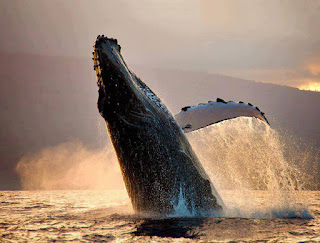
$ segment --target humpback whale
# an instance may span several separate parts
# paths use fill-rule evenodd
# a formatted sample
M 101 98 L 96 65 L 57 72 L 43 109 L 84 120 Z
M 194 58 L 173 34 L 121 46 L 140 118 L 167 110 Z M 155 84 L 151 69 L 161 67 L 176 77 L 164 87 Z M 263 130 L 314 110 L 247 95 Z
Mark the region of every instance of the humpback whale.
M 104 119 L 119 162 L 126 188 L 135 211 L 139 213 L 150 213 L 156 215 L 168 215 L 176 213 L 178 206 L 184 206 L 193 216 L 219 215 L 223 212 L 224 204 L 218 193 L 202 166 L 187 139 L 184 131 L 154 92 L 131 70 L 127 66 L 120 52 L 121 48 L 116 39 L 109 38 L 99 35 L 95 41 L 93 55 L 94 68 L 96 75 L 99 95 L 97 104 L 99 112 Z M 213 119 L 196 124 L 197 128 L 214 123 Z M 179 122 L 183 125 L 190 120 L 190 116 L 184 121 L 181 116 Z

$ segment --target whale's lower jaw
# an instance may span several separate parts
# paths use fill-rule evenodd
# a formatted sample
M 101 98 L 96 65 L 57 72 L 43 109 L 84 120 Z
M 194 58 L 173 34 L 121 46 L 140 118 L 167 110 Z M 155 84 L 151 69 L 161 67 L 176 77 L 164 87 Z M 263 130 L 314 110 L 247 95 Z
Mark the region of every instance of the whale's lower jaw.
M 212 215 L 213 212 L 221 212 L 223 203 L 198 160 L 183 132 L 170 113 L 159 99 L 132 71 L 128 69 L 120 53 L 120 48 L 115 40 L 99 36 L 94 46 L 93 58 L 98 82 L 99 92 L 98 107 L 101 115 L 105 119 L 110 136 L 116 152 L 126 187 L 133 206 L 136 212 L 160 215 L 168 215 L 177 213 L 184 207 L 191 215 L 198 216 Z

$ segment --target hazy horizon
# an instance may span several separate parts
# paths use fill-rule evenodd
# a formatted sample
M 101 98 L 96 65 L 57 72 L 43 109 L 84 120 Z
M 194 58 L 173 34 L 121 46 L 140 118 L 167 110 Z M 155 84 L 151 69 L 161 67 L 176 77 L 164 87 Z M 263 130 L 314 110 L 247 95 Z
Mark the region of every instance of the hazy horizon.
M 0 55 L 0 73 L 2 94 L 0 98 L 1 106 L 0 128 L 1 132 L 0 156 L 0 189 L 43 188 L 50 189 L 108 188 L 120 185 L 119 180 L 114 180 L 111 186 L 106 182 L 106 175 L 114 173 L 114 159 L 101 150 L 109 140 L 104 122 L 97 110 L 97 86 L 91 58 L 75 58 L 22 55 Z M 293 137 L 287 141 L 296 145 L 295 151 L 299 151 L 293 160 L 297 162 L 310 163 L 302 170 L 315 166 L 314 173 L 318 171 L 319 162 L 318 155 L 312 151 L 320 145 L 320 137 L 318 123 L 320 116 L 319 110 L 320 100 L 320 92 L 303 91 L 286 86 L 280 86 L 276 84 L 266 84 L 204 72 L 187 71 L 163 69 L 152 69 L 139 65 L 128 66 L 149 85 L 163 101 L 172 113 L 176 114 L 183 106 L 194 105 L 215 99 L 219 97 L 228 100 L 250 102 L 265 112 L 272 128 L 280 132 L 284 131 L 285 138 Z M 317 189 L 318 182 L 311 187 Z M 88 178 L 80 181 L 79 177 Z

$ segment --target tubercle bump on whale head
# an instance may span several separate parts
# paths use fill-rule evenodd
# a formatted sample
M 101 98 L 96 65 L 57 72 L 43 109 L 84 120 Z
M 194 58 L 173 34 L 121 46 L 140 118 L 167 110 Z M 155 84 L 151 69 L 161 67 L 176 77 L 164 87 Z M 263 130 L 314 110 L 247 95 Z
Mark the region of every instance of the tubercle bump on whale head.
M 102 88 L 103 84 L 103 78 L 102 80 L 103 72 L 104 71 L 108 71 L 110 65 L 117 65 L 121 66 L 121 65 L 118 60 L 120 56 L 120 60 L 121 59 L 121 55 L 120 54 L 121 47 L 118 43 L 117 39 L 110 38 L 106 37 L 103 35 L 98 35 L 95 42 L 93 46 L 94 50 L 92 53 L 93 54 L 93 58 L 92 59 L 94 63 L 93 67 L 96 74 L 98 88 Z M 109 75 L 109 79 L 111 79 L 116 78 Z
M 104 35 L 98 35 L 95 42 L 94 46 L 95 48 L 99 47 L 99 44 L 107 42 L 107 41 L 116 47 L 119 52 L 121 51 L 121 47 L 118 43 L 117 39 L 105 37 Z

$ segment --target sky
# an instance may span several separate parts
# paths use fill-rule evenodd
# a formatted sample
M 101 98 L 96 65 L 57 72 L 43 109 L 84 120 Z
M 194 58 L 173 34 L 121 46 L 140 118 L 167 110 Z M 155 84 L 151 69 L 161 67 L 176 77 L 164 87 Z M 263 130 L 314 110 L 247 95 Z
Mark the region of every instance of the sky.
M 178 111 L 181 107 L 220 97 L 233 100 L 238 99 L 258 105 L 270 117 L 279 119 L 284 128 L 320 140 L 317 131 L 319 93 L 299 91 L 295 89 L 253 83 L 246 80 L 277 84 L 308 89 L 320 89 L 320 1 L 270 0 L 231 1 L 197 0 L 27 0 L 0 0 L 0 115 L 0 189 L 17 188 L 25 185 L 29 189 L 41 182 L 32 180 L 30 173 L 35 173 L 40 181 L 43 174 L 43 168 L 47 168 L 49 181 L 45 181 L 44 188 L 60 188 L 53 175 L 60 174 L 68 179 L 69 173 L 79 174 L 79 178 L 87 175 L 90 185 L 101 183 L 105 185 L 104 172 L 92 179 L 95 174 L 83 174 L 87 171 L 106 171 L 105 157 L 98 148 L 105 146 L 106 136 L 104 123 L 96 109 L 97 89 L 91 60 L 94 42 L 98 34 L 118 39 L 122 47 L 121 52 L 128 65 L 162 98 L 172 111 Z M 89 185 L 80 185 L 81 189 Z M 74 168 L 80 168 L 74 173 Z M 56 166 L 54 171 L 51 164 Z
M 0 52 L 36 54 L 42 55 L 91 57 L 93 41 L 98 34 L 117 38 L 122 47 L 122 51 L 128 63 L 161 68 L 202 71 L 222 74 L 245 79 L 311 89 L 320 87 L 320 1 L 312 0 L 305 1 L 295 0 L 254 0 L 223 1 L 207 0 L 137 0 L 133 1 L 113 0 L 54 0 L 30 0 L 26 1 L 10 0 L 0 0 Z

